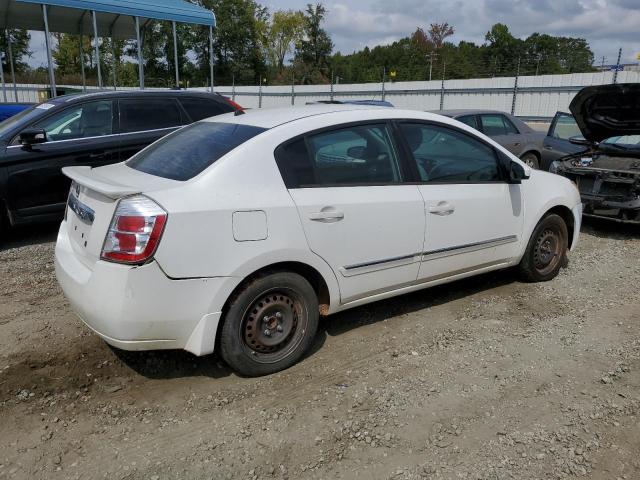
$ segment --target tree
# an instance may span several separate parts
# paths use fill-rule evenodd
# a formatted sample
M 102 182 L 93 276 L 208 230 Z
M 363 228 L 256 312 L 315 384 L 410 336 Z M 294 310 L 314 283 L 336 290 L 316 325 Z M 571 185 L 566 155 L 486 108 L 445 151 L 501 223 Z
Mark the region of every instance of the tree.
M 308 3 L 304 18 L 304 37 L 300 42 L 296 49 L 294 65 L 297 71 L 297 76 L 302 77 L 304 82 L 312 82 L 314 78 L 327 78 L 326 73 L 329 63 L 329 57 L 333 49 L 333 43 L 326 31 L 321 26 L 326 14 L 326 8 L 320 3 L 314 5 Z
M 26 57 L 30 57 L 32 52 L 29 49 L 29 42 L 31 37 L 27 30 L 21 29 L 8 29 L 7 32 L 11 40 L 12 54 L 16 73 L 22 73 L 28 70 L 28 66 L 24 60 Z M 7 37 L 4 35 L 0 35 L 0 49 L 3 53 L 8 52 L 7 45 Z M 9 58 L 7 53 L 5 60 L 8 69 Z
M 454 34 L 454 28 L 445 22 L 440 24 L 436 23 L 432 23 L 428 31 L 428 36 L 431 43 L 436 49 L 441 49 L 446 39 Z
M 502 74 L 514 74 L 518 60 L 524 52 L 524 42 L 511 34 L 507 26 L 500 23 L 493 25 L 490 31 L 485 35 L 485 40 L 489 43 L 486 45 L 485 56 L 491 75 Z
M 252 0 L 201 0 L 202 6 L 216 12 L 217 24 L 214 37 L 214 47 L 216 83 L 225 83 L 230 84 L 233 77 L 237 83 L 257 84 L 260 76 L 266 74 L 266 64 L 260 41 L 260 25 L 267 22 L 267 10 Z M 194 27 L 194 34 L 192 46 L 196 56 L 199 80 L 203 81 L 209 78 L 209 42 L 208 29 Z
M 278 72 L 282 72 L 284 65 L 284 61 L 287 55 L 292 53 L 295 45 L 299 44 L 302 40 L 305 29 L 305 18 L 303 13 L 299 11 L 287 10 L 289 11 L 277 11 L 272 15 L 270 23 L 264 22 L 261 26 L 261 40 L 269 61 L 272 66 L 277 68 Z

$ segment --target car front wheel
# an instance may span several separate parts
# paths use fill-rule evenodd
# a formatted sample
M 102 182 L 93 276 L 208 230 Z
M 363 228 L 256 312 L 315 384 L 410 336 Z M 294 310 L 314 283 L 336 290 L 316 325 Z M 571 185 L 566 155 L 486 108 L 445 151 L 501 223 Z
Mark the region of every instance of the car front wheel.
M 525 164 L 534 169 L 540 169 L 538 157 L 534 154 L 530 152 L 523 155 L 522 155 L 521 159 Z
M 309 349 L 314 339 L 319 319 L 318 300 L 315 292 L 310 283 L 302 276 L 292 272 L 277 272 L 258 276 L 249 282 L 233 298 L 226 313 L 221 332 L 220 343 L 221 356 L 234 371 L 246 376 L 257 376 L 270 374 L 288 368 L 297 362 Z
M 568 247 L 568 230 L 565 221 L 558 214 L 547 214 L 537 225 L 529 241 L 527 248 L 518 268 L 521 275 L 525 281 L 534 282 L 548 281 L 556 277 L 561 267 L 565 264 Z

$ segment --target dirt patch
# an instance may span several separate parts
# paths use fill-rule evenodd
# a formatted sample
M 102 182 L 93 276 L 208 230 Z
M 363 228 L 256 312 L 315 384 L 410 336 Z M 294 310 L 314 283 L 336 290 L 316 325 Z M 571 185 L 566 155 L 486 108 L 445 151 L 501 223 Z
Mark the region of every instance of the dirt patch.
M 56 285 L 52 265 L 54 231 L 17 232 L 0 250 L 0 478 L 121 478 L 134 479 L 337 478 L 398 479 L 443 478 L 459 479 L 640 478 L 640 327 L 640 297 L 640 230 L 604 222 L 587 222 L 569 265 L 556 280 L 542 284 L 520 284 L 511 272 L 499 272 L 369 305 L 326 318 L 310 355 L 300 364 L 280 374 L 258 379 L 238 378 L 214 356 L 198 358 L 184 352 L 125 353 L 111 349 L 80 324 Z

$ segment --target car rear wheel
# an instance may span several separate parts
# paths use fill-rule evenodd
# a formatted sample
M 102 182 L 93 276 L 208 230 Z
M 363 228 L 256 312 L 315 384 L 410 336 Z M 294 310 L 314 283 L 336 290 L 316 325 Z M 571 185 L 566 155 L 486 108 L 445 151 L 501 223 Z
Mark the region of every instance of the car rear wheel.
M 246 284 L 230 303 L 221 331 L 220 344 L 221 356 L 234 371 L 246 376 L 257 376 L 270 374 L 288 368 L 297 362 L 309 349 L 315 336 L 319 319 L 318 300 L 315 292 L 310 284 L 304 277 L 292 272 L 278 272 L 259 276 Z
M 522 155 L 521 159 L 525 164 L 534 169 L 540 169 L 538 157 L 533 153 L 529 152 Z
M 537 225 L 530 239 L 524 255 L 518 267 L 520 274 L 525 281 L 534 282 L 548 281 L 556 277 L 561 267 L 567 264 L 568 232 L 566 222 L 557 214 L 547 214 Z

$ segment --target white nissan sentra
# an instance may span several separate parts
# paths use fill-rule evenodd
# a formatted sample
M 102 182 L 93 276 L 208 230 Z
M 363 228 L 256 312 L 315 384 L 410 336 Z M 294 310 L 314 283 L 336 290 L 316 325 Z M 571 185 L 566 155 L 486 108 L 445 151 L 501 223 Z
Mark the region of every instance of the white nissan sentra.
M 100 168 L 72 167 L 62 170 L 73 180 L 65 219 L 61 224 L 56 247 L 56 273 L 62 289 L 84 323 L 109 344 L 125 350 L 184 349 L 199 356 L 217 351 L 232 368 L 244 375 L 263 375 L 287 368 L 303 357 L 313 341 L 320 317 L 366 303 L 493 270 L 515 266 L 528 282 L 554 279 L 577 241 L 581 218 L 581 201 L 576 187 L 563 177 L 531 169 L 492 140 L 462 123 L 436 114 L 387 108 L 330 105 L 254 111 L 219 116 L 187 126 L 159 140 L 125 162 Z

